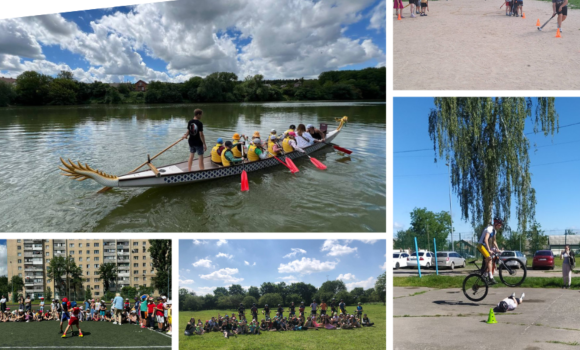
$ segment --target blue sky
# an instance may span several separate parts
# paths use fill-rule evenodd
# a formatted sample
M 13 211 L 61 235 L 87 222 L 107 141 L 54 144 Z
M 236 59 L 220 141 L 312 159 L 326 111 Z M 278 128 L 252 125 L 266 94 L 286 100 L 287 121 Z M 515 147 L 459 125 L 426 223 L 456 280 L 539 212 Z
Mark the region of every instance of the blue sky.
M 216 287 L 227 287 L 232 284 L 241 284 L 246 290 L 251 286 L 259 287 L 263 282 L 285 282 L 289 284 L 296 282 L 310 283 L 318 288 L 324 281 L 340 279 L 347 285 L 347 289 L 351 290 L 356 287 L 373 288 L 377 277 L 385 271 L 386 259 L 386 240 L 368 240 L 364 241 L 352 240 L 180 240 L 179 251 L 179 288 L 187 288 L 201 295 L 212 293 Z
M 26 70 L 34 70 L 53 76 L 61 70 L 71 70 L 79 80 L 89 82 L 96 79 L 109 82 L 145 80 L 183 81 L 193 76 L 204 76 L 216 71 L 228 71 L 236 73 L 241 80 L 247 75 L 263 74 L 267 79 L 313 77 L 326 70 L 359 69 L 386 65 L 386 0 L 361 0 L 354 2 L 346 0 L 299 0 L 287 3 L 276 0 L 210 1 L 180 1 L 146 4 L 13 19 L 0 20 L 0 75 L 14 77 Z
M 423 208 L 436 212 L 449 211 L 449 182 L 448 171 L 444 161 L 434 162 L 435 155 L 428 131 L 428 116 L 430 109 L 434 107 L 433 98 L 394 98 L 394 122 L 393 201 L 393 212 L 394 232 L 409 227 L 411 210 L 416 207 Z M 580 170 L 580 120 L 577 115 L 580 107 L 580 98 L 556 98 L 556 108 L 559 114 L 560 131 L 552 137 L 541 134 L 528 134 L 532 147 L 529 152 L 531 161 L 532 185 L 536 191 L 537 202 L 536 209 L 536 219 L 548 234 L 563 234 L 564 229 L 579 229 L 577 194 L 580 193 L 580 182 L 577 177 Z M 456 195 L 452 193 L 453 222 L 456 234 L 462 232 L 462 238 L 471 238 L 472 229 L 470 224 L 461 220 L 459 205 Z M 517 228 L 517 222 L 513 217 L 509 223 L 512 228 Z M 526 128 L 527 132 L 533 130 L 530 122 Z M 403 151 L 429 149 L 424 151 L 408 152 Z M 537 150 L 532 146 L 537 144 Z

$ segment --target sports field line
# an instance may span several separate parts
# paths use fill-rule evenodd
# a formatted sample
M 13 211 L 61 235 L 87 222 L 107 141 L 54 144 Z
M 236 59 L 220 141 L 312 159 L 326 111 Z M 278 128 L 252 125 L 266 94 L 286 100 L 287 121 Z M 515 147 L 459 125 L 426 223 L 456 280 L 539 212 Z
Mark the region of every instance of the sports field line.
M 66 349 L 143 349 L 143 346 L 116 346 L 118 347 L 110 346 L 65 346 Z M 25 347 L 0 347 L 0 349 L 62 349 L 64 346 L 45 346 L 35 347 L 27 346 Z M 168 346 L 146 346 L 146 348 L 172 348 L 169 344 Z
M 148 328 L 146 329 L 152 332 L 156 333 L 160 335 L 162 335 L 171 339 L 172 337 L 169 335 L 167 335 L 163 333 L 157 332 Z

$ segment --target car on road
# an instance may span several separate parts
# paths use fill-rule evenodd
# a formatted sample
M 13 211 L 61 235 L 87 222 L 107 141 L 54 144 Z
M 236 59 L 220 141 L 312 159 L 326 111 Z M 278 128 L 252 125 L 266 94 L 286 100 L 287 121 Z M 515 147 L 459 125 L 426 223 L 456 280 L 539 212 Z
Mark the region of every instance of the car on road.
M 539 250 L 535 252 L 532 263 L 532 269 L 546 268 L 549 269 L 553 270 L 555 265 L 553 252 L 550 250 Z
M 465 259 L 458 253 L 454 251 L 437 251 L 437 260 L 438 268 L 448 268 L 453 270 L 457 267 L 465 267 Z
M 518 251 L 512 251 L 514 250 L 510 251 L 504 251 L 500 254 L 499 258 L 503 261 L 505 262 L 506 260 L 511 258 L 515 258 L 522 262 L 525 267 L 527 264 L 527 257 L 522 252 Z M 510 266 L 514 266 L 516 264 L 514 263 L 505 263 Z
M 418 252 L 419 258 L 419 265 L 428 269 L 429 268 L 433 266 L 434 262 L 434 253 L 429 251 L 420 251 Z M 417 257 L 415 252 L 412 252 L 408 258 L 407 261 L 407 267 L 414 268 L 412 267 L 417 268 Z
M 394 260 L 393 267 L 394 269 L 398 269 L 407 266 L 407 259 L 409 256 L 409 254 L 404 252 L 400 252 L 396 253 L 393 253 L 393 262 Z

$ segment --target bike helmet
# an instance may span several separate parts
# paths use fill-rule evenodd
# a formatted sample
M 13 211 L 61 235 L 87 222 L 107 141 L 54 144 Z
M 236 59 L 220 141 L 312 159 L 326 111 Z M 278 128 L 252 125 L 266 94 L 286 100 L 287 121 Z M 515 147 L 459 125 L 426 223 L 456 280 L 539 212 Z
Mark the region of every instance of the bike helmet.
M 493 220 L 493 224 L 494 226 L 499 224 L 500 225 L 504 226 L 503 225 L 503 220 L 500 218 L 494 218 Z

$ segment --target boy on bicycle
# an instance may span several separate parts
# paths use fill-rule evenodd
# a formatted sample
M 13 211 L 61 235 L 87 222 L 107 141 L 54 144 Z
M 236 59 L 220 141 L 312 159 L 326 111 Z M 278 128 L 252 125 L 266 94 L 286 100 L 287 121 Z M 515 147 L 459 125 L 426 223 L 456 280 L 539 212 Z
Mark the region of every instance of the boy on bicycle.
M 486 266 L 485 274 L 487 272 L 489 278 L 489 283 L 492 285 L 498 283 L 493 279 L 492 261 L 490 251 L 495 250 L 500 252 L 497 242 L 496 238 L 497 230 L 501 229 L 503 225 L 503 221 L 498 218 L 494 218 L 493 222 L 493 226 L 491 225 L 485 228 L 482 233 L 479 241 L 477 247 L 478 251 L 481 253 L 484 259 L 484 266 Z

